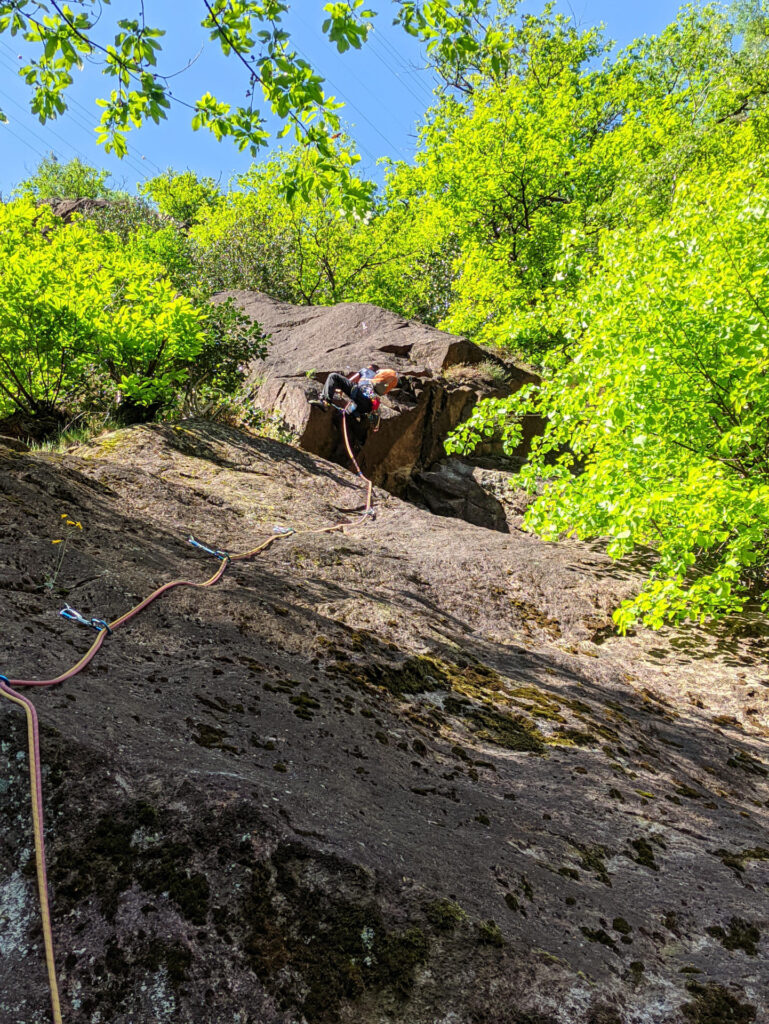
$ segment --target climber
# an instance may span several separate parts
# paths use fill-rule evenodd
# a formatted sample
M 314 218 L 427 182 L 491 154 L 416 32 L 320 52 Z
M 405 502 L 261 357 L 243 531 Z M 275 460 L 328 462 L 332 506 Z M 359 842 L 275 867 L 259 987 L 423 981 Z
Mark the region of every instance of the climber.
M 346 414 L 352 416 L 361 424 L 365 416 L 374 422 L 374 430 L 378 430 L 379 418 L 380 397 L 392 390 L 398 383 L 397 373 L 390 369 L 381 369 L 375 364 L 371 364 L 349 377 L 336 373 L 330 373 L 324 385 L 320 400 L 322 404 L 329 405 L 333 404 L 333 396 L 338 389 L 350 400 L 344 410 Z

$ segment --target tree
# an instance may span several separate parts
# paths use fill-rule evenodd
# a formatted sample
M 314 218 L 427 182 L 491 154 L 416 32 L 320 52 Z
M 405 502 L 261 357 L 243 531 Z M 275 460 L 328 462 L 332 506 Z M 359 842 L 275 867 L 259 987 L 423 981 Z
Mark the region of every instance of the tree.
M 201 278 L 211 290 L 242 288 L 261 290 L 281 300 L 302 304 L 371 301 L 408 315 L 420 315 L 434 322 L 436 313 L 437 255 L 441 243 L 432 236 L 432 221 L 422 217 L 411 204 L 398 202 L 397 193 L 408 171 L 404 167 L 393 173 L 385 197 L 376 197 L 371 208 L 361 215 L 344 207 L 342 185 L 337 181 L 323 195 L 296 196 L 287 204 L 281 188 L 288 168 L 302 163 L 304 153 L 279 154 L 255 166 L 235 180 L 236 187 L 200 213 L 199 221 L 191 230 L 192 254 Z
M 103 198 L 116 194 L 105 184 L 110 172 L 92 167 L 83 163 L 77 158 L 62 164 L 52 155 L 42 160 L 31 177 L 21 182 L 14 190 L 14 195 L 32 197 L 39 201 L 53 199 Z
M 264 106 L 285 123 L 279 135 L 293 131 L 296 140 L 307 147 L 309 158 L 284 185 L 288 194 L 326 188 L 335 179 L 342 182 L 345 205 L 360 208 L 369 199 L 349 170 L 357 159 L 349 149 L 332 145 L 339 128 L 339 103 L 324 93 L 323 80 L 293 48 L 283 20 L 291 5 L 283 0 L 199 0 L 200 23 L 225 56 L 233 58 L 243 67 L 243 100 L 234 105 L 207 92 L 193 104 L 186 104 L 172 91 L 172 73 L 163 73 L 158 64 L 164 30 L 147 22 L 144 3 L 138 4 L 135 18 L 119 18 L 110 26 L 104 6 L 96 0 L 73 0 L 69 6 L 57 0 L 0 0 L 0 31 L 22 36 L 34 54 L 21 71 L 32 91 L 32 109 L 43 122 L 64 113 L 73 71 L 86 60 L 98 62 L 114 86 L 101 102 L 100 142 L 121 157 L 127 150 L 127 133 L 149 120 L 160 122 L 172 103 L 190 106 L 193 129 L 208 128 L 217 139 L 230 138 L 239 149 L 249 149 L 255 155 L 269 140 L 262 105 L 256 102 L 260 92 Z M 445 58 L 450 52 L 473 52 L 480 44 L 472 30 L 476 20 L 487 12 L 490 0 L 392 0 L 393 13 L 407 30 Z M 323 4 L 323 31 L 339 52 L 362 46 L 375 16 L 360 0 Z
M 220 188 L 212 178 L 199 178 L 191 171 L 176 173 L 170 168 L 164 173 L 139 185 L 139 194 L 151 197 L 161 214 L 178 222 L 187 229 L 198 221 L 205 211 L 214 207 L 221 196 Z
M 228 307 L 210 308 L 202 298 L 179 295 L 157 253 L 147 243 L 144 231 L 124 239 L 109 231 L 100 231 L 94 221 L 79 218 L 67 225 L 28 198 L 0 205 L 0 331 L 4 340 L 0 352 L 0 419 L 17 413 L 52 424 L 57 415 L 89 407 L 116 413 L 127 421 L 150 418 L 157 409 L 173 409 L 189 399 L 191 387 L 227 393 L 244 378 L 240 365 L 265 354 L 262 332 L 242 314 Z
M 763 141 L 768 119 L 763 111 L 738 127 L 731 142 L 732 167 L 692 168 L 679 183 L 669 212 L 641 229 L 628 226 L 605 236 L 601 244 L 601 269 L 582 284 L 568 329 L 572 357 L 553 366 L 540 387 L 531 387 L 508 400 L 482 406 L 449 445 L 466 451 L 488 432 L 500 427 L 511 450 L 521 437 L 520 416 L 534 412 L 546 418 L 545 435 L 535 441 L 522 481 L 541 493 L 527 515 L 527 526 L 545 537 L 608 538 L 608 554 L 619 558 L 638 548 L 655 550 L 656 562 L 639 594 L 616 610 L 615 620 L 622 631 L 637 620 L 657 628 L 666 621 L 703 620 L 741 609 L 752 596 L 769 605 L 769 161 Z

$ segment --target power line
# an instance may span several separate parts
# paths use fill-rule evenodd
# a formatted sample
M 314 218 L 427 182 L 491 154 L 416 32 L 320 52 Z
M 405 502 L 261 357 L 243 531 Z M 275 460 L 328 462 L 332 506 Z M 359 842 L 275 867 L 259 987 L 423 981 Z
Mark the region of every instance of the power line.
M 323 74 L 324 81 L 327 82 L 344 101 L 347 106 L 356 111 L 383 140 L 392 150 L 400 153 L 403 159 L 408 159 L 403 153 L 367 116 L 363 111 L 347 99 L 342 92 L 329 77 Z M 317 65 L 310 61 L 306 54 L 294 44 L 297 53 L 312 67 L 316 69 Z M 367 152 L 370 159 L 375 162 L 375 158 L 361 144 L 360 148 Z
M 55 154 L 60 147 L 51 140 L 50 135 L 58 139 L 84 163 L 88 164 L 92 157 L 88 157 L 80 149 L 50 126 L 45 124 L 36 129 L 21 120 L 16 120 L 16 126 L 31 135 L 37 143 L 42 143 Z M 29 117 L 29 111 L 10 96 L 4 95 L 6 101 L 11 103 Z M 132 163 L 128 165 L 143 178 L 147 176 L 143 168 Z M 0 59 L 0 67 L 3 63 Z
M 82 152 L 70 142 L 49 126 L 45 126 L 45 130 L 60 140 L 67 146 L 84 162 L 86 162 L 86 158 Z M 25 114 L 29 112 L 12 97 L 1 91 L 0 96 L 2 96 L 4 104 L 10 103 Z M 24 123 L 18 122 L 19 126 L 30 132 L 30 134 L 35 134 Z
M 66 100 L 67 106 L 67 119 L 88 133 L 91 142 L 93 143 L 94 126 L 91 120 L 92 114 L 85 106 L 72 96 L 68 96 Z M 148 176 L 146 171 L 130 152 L 123 158 L 124 162 L 143 178 Z M 162 173 L 162 169 L 153 161 L 137 150 L 138 156 L 155 169 L 157 173 Z M 13 58 L 19 56 L 0 38 L 0 46 Z M 18 74 L 18 67 L 14 64 L 4 66 Z M 44 125 L 47 129 L 53 131 L 50 126 Z M 83 112 L 78 114 L 76 111 Z
M 7 123 L 3 123 L 0 127 L 0 130 L 6 131 L 24 145 L 36 153 L 41 159 L 45 158 L 46 154 L 17 134 Z
M 420 104 L 432 102 L 433 98 L 432 93 L 419 78 L 415 79 L 415 83 L 422 91 L 422 95 L 418 95 L 411 85 L 389 62 L 390 58 L 396 59 L 403 69 L 412 74 L 412 70 L 407 67 L 398 53 L 386 37 L 378 37 L 372 29 L 372 37 L 367 44 L 371 49 L 373 56 L 396 77 L 401 84 Z M 387 56 L 380 55 L 380 48 Z

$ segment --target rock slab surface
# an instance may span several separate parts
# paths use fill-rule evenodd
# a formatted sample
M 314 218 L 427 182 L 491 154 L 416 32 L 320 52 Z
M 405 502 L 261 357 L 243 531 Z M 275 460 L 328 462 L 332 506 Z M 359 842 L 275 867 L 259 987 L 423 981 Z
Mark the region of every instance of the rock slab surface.
M 375 520 L 332 533 L 312 532 L 354 516 L 363 491 L 343 468 L 291 446 L 201 423 L 128 428 L 62 456 L 0 448 L 0 586 L 3 672 L 11 676 L 50 677 L 77 660 L 91 635 L 56 615 L 65 600 L 87 615 L 112 619 L 167 579 L 206 580 L 218 563 L 186 544 L 188 533 L 217 548 L 244 552 L 271 535 L 275 525 L 296 529 L 253 561 L 234 564 L 217 588 L 173 590 L 108 640 L 91 668 L 63 686 L 32 694 L 40 715 L 52 909 L 67 1024 L 327 1024 L 749 1024 L 769 1021 L 766 962 L 769 886 L 766 623 L 734 623 L 717 634 L 694 630 L 612 637 L 607 613 L 634 583 L 633 574 L 586 545 L 546 545 L 513 529 L 506 534 L 431 515 L 378 490 Z M 24 726 L 16 708 L 0 702 L 0 1022 L 38 1024 L 49 1019 L 30 836 Z M 55 557 L 65 512 L 79 521 L 58 571 Z

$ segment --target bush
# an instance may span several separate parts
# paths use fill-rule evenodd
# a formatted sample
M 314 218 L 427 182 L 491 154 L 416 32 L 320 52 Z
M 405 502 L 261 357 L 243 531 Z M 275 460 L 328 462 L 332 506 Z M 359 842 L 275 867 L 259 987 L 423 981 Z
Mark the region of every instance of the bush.
M 41 201 L 57 199 L 103 198 L 116 194 L 106 186 L 105 181 L 110 176 L 108 171 L 97 169 L 83 163 L 77 158 L 64 164 L 59 163 L 54 156 L 43 158 L 32 176 L 19 184 L 13 192 L 13 196 L 32 198 Z
M 37 208 L 31 199 L 22 199 L 0 207 L 0 329 L 4 341 L 0 353 L 0 418 L 16 416 L 53 422 L 78 408 L 113 409 L 125 423 L 149 418 L 158 411 L 179 409 L 207 387 L 219 392 L 232 391 L 244 378 L 244 363 L 264 354 L 265 341 L 256 325 L 230 306 L 210 308 L 202 297 L 181 296 L 157 253 L 163 232 L 155 233 L 152 246 L 141 232 L 132 235 L 127 244 L 113 232 L 100 232 L 95 222 L 78 218 L 68 225 L 56 219 L 47 207 Z

